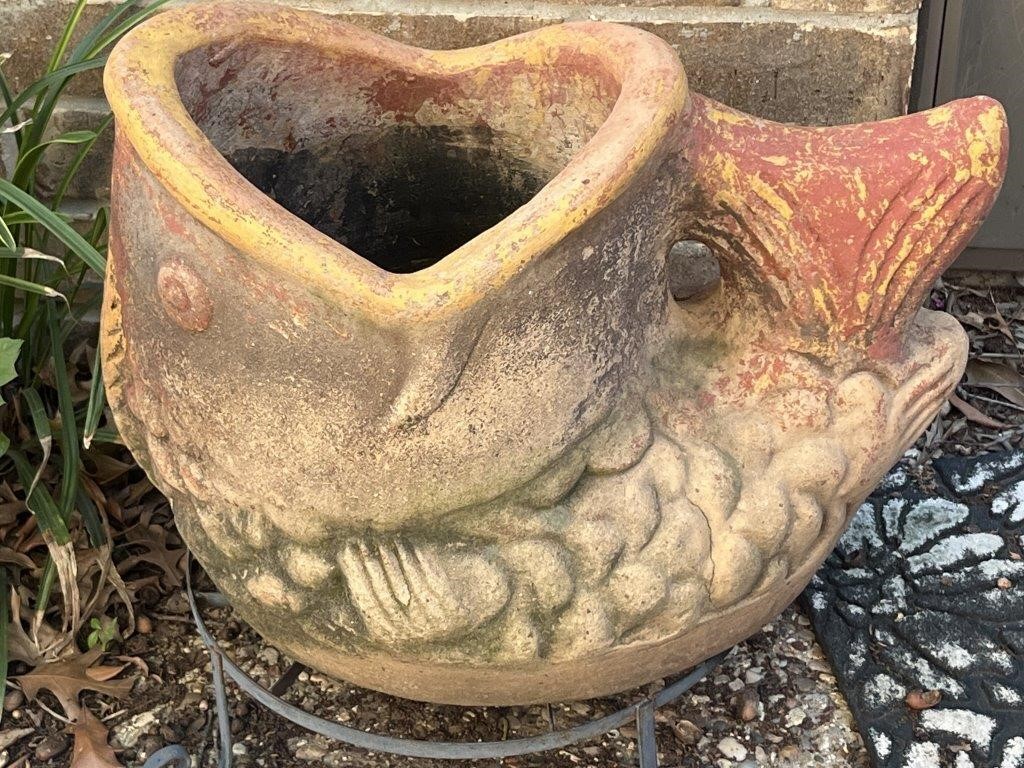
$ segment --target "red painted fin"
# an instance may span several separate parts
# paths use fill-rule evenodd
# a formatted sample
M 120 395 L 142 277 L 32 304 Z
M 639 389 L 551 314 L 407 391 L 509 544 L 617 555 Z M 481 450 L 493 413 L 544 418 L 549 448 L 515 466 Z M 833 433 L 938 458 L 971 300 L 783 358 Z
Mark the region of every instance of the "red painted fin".
M 976 230 L 997 195 L 1005 170 L 1007 146 L 1006 117 L 1000 104 L 986 96 L 960 100 L 929 111 L 877 123 L 823 128 L 798 128 L 754 118 L 694 94 L 691 131 L 682 155 L 694 182 L 688 235 L 706 242 L 718 252 L 726 279 L 737 283 L 737 296 L 746 293 L 783 322 L 792 323 L 804 338 L 823 338 L 869 348 L 882 356 L 897 347 L 905 324 L 912 318 L 933 281 L 952 262 Z

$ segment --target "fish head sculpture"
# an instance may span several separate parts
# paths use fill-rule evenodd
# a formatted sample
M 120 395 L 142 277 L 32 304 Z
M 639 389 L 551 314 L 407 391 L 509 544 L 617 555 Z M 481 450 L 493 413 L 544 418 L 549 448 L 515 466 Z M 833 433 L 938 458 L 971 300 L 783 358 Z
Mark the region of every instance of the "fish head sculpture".
M 358 684 L 418 699 L 465 704 L 548 701 L 608 694 L 684 668 L 747 636 L 784 607 L 808 580 L 864 497 L 937 411 L 965 366 L 965 337 L 952 317 L 918 308 L 931 285 L 976 229 L 999 188 L 1005 164 L 1006 122 L 998 103 L 980 97 L 891 121 L 849 127 L 799 128 L 758 120 L 691 92 L 673 49 L 643 30 L 603 23 L 561 24 L 465 51 L 412 49 L 319 14 L 254 3 L 206 3 L 168 10 L 128 34 L 111 53 L 104 84 L 117 119 L 101 357 L 109 401 L 125 443 L 171 502 L 183 537 L 246 621 L 296 659 Z M 674 242 L 703 241 L 721 262 L 721 283 L 699 297 L 677 302 L 669 290 Z

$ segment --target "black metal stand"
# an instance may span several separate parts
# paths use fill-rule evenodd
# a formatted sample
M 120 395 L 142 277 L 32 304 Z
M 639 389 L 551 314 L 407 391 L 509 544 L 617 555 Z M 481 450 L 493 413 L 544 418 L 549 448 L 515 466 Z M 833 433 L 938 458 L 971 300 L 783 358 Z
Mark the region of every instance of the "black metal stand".
M 225 674 L 247 695 L 278 715 L 312 732 L 365 750 L 409 757 L 458 760 L 496 759 L 560 749 L 573 744 L 592 740 L 635 719 L 637 728 L 638 760 L 639 768 L 658 768 L 655 715 L 657 709 L 679 698 L 721 663 L 730 651 L 725 651 L 701 664 L 657 693 L 607 716 L 565 730 L 555 730 L 539 736 L 492 742 L 453 742 L 429 741 L 372 734 L 313 715 L 280 698 L 296 680 L 304 666 L 295 662 L 270 689 L 263 687 L 229 658 L 208 630 L 202 618 L 192 586 L 190 558 L 186 568 L 186 592 L 198 632 L 210 656 L 219 736 L 219 768 L 232 768 L 232 742 Z M 178 744 L 156 751 L 141 768 L 191 768 L 191 759 L 187 751 Z M 223 606 L 228 604 L 218 592 L 201 596 Z

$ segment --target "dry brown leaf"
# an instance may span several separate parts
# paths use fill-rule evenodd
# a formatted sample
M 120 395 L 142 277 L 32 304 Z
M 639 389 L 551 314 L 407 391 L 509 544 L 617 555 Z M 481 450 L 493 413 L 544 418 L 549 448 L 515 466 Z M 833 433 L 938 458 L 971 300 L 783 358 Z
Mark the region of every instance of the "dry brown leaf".
M 1016 340 L 1012 330 L 1007 321 L 1000 311 L 993 299 L 994 312 L 985 318 L 991 321 L 992 325 L 1012 343 L 1016 344 Z
M 1020 407 L 1024 407 L 1024 377 L 1015 369 L 1003 364 L 972 359 L 968 361 L 966 372 L 966 380 L 968 384 L 993 390 L 1009 401 Z
M 128 544 L 144 546 L 147 551 L 143 553 L 129 556 L 118 563 L 118 571 L 123 575 L 127 575 L 134 567 L 144 563 L 156 566 L 162 571 L 161 581 L 167 589 L 176 589 L 182 585 L 184 576 L 186 548 L 175 546 L 175 542 L 170 540 L 168 531 L 164 526 L 150 522 L 153 512 L 147 511 L 141 515 L 139 522 L 123 533 Z
M 62 633 L 68 636 L 75 636 L 81 625 L 81 597 L 77 581 L 77 560 L 73 541 L 69 541 L 64 544 L 60 544 L 47 538 L 47 544 L 64 600 L 63 622 Z M 35 613 L 31 627 L 32 636 L 37 637 L 44 623 L 44 611 L 40 608 Z
M 111 680 L 125 667 L 93 666 L 104 653 L 98 646 L 85 653 L 66 659 L 41 665 L 29 673 L 16 678 L 28 699 L 36 699 L 41 690 L 48 690 L 56 697 L 67 714 L 72 715 L 80 709 L 78 702 L 80 694 L 85 690 L 91 690 L 116 698 L 123 698 L 130 692 L 135 678 Z
M 989 416 L 960 398 L 954 392 L 949 395 L 949 402 L 954 406 L 970 421 L 986 427 L 997 429 L 1007 429 L 1009 425 Z
M 147 663 L 140 656 L 117 656 L 117 660 L 125 662 L 124 666 L 133 665 L 138 668 L 143 677 L 149 677 L 150 673 L 150 669 Z
M 116 458 L 98 451 L 92 450 L 85 454 L 84 459 L 90 476 L 97 484 L 102 485 L 110 482 L 122 476 L 135 468 L 134 464 L 127 463 Z
M 991 330 L 986 326 L 983 315 L 975 311 L 971 311 L 958 315 L 960 322 L 980 331 L 987 331 Z
M 154 487 L 147 477 L 143 477 L 142 479 L 125 487 L 123 495 L 118 502 L 124 507 L 131 507 L 140 503 L 145 496 L 154 490 Z
M 937 690 L 929 690 L 925 691 L 915 690 L 911 690 L 907 695 L 905 699 L 907 705 L 911 708 L 917 710 L 929 709 L 937 705 L 941 699 L 941 693 Z
M 29 570 L 33 570 L 37 567 L 33 560 L 21 552 L 16 551 L 8 547 L 0 546 L 0 563 L 2 563 L 20 566 Z
M 36 733 L 36 728 L 13 728 L 0 731 L 0 750 L 5 750 L 22 739 L 26 736 Z
M 10 525 L 16 522 L 20 514 L 25 511 L 27 507 L 23 501 L 19 500 L 7 501 L 0 504 L 0 526 Z
M 74 739 L 74 744 L 70 768 L 123 768 L 122 764 L 117 758 L 112 748 L 108 742 L 108 729 L 87 709 L 81 708 L 73 725 Z

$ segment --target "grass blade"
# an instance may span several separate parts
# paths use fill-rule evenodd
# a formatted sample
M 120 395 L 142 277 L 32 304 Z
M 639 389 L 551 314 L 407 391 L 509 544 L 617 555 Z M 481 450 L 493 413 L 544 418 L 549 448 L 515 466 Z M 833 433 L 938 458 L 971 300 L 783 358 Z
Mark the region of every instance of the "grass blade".
M 61 258 L 44 253 L 31 248 L 20 247 L 13 249 L 0 248 L 0 259 L 14 259 L 37 260 L 44 261 L 58 265 L 64 270 L 65 264 Z
M 88 51 L 88 55 L 95 56 L 122 37 L 125 33 L 155 14 L 161 6 L 165 5 L 170 0 L 156 0 L 135 13 L 127 17 L 122 21 L 111 31 L 104 36 Z
M 92 440 L 94 444 L 110 444 L 125 445 L 117 429 L 113 426 L 100 427 L 94 432 Z
M 41 78 L 33 83 L 13 98 L 0 115 L 0 124 L 12 122 L 15 114 L 28 100 L 45 92 L 48 88 L 82 72 L 102 68 L 106 62 L 106 57 L 104 56 L 66 65 Z
M 0 217 L 4 221 L 10 226 L 33 225 L 36 223 L 35 219 L 29 214 L 23 211 L 12 211 Z M 70 216 L 58 211 L 54 213 L 65 222 L 69 224 L 71 220 Z
M 97 137 L 96 132 L 89 130 L 67 132 L 49 140 L 43 141 L 20 153 L 19 157 L 12 175 L 12 182 L 23 189 L 34 173 L 44 151 L 50 146 L 61 144 L 74 145 L 94 142 Z
M 94 271 L 101 276 L 105 274 L 105 258 L 67 223 L 43 203 L 5 179 L 0 179 L 0 198 L 5 198 L 32 216 Z
M 0 274 L 0 285 L 5 285 L 49 298 L 59 298 L 67 302 L 66 298 L 63 294 L 48 286 L 21 279 Z
M 0 567 L 0 702 L 4 699 L 6 692 L 6 684 L 8 669 L 8 657 L 7 628 L 9 624 L 9 600 L 7 571 L 5 567 Z
M 73 49 L 69 57 L 69 62 L 74 62 L 89 58 L 93 52 L 103 49 L 97 43 L 107 30 L 121 18 L 127 10 L 138 4 L 138 0 L 123 0 L 94 24 Z
M 92 368 L 92 378 L 89 397 L 83 429 L 83 445 L 87 450 L 91 444 L 99 423 L 100 418 L 105 407 L 105 391 L 101 368 L 101 355 L 98 348 L 95 353 L 95 357 Z
M 76 504 L 82 516 L 92 546 L 99 547 L 106 543 L 107 537 L 97 507 L 83 486 L 80 477 L 80 481 L 76 493 Z
M 8 225 L 4 219 L 0 218 L 0 244 L 3 244 L 4 248 L 12 251 L 16 251 L 18 247 L 13 235 Z
M 47 73 L 53 72 L 58 66 L 63 58 L 69 44 L 71 38 L 85 8 L 86 0 L 78 0 L 68 20 L 65 24 L 61 37 L 58 42 L 53 51 L 46 70 Z
M 40 396 L 33 387 L 25 387 L 21 393 L 29 410 L 35 433 L 43 452 L 43 457 L 32 480 L 26 496 L 30 497 L 35 489 L 49 461 L 52 449 L 52 435 L 49 420 Z
M 61 451 L 63 462 L 59 508 L 62 519 L 67 523 L 74 508 L 75 491 L 79 483 L 80 459 L 79 439 L 73 401 L 62 344 L 63 337 L 60 331 L 55 309 L 52 304 L 47 306 L 46 311 L 54 370 L 54 377 L 58 398 L 58 407 L 61 423 Z
M 77 174 L 86 156 L 98 139 L 113 122 L 113 115 L 109 114 L 96 129 L 92 140 L 83 143 L 79 148 L 56 190 L 50 204 L 51 209 L 56 210 L 62 201 L 72 181 Z
M 45 538 L 59 545 L 67 544 L 70 540 L 70 535 L 66 525 L 59 513 L 59 509 L 45 486 L 40 484 L 33 488 L 31 494 L 27 494 L 26 503 L 30 511 L 36 518 L 38 527 Z M 31 464 L 20 450 L 12 449 L 7 452 L 12 460 L 22 486 L 26 489 L 31 488 L 34 474 Z

